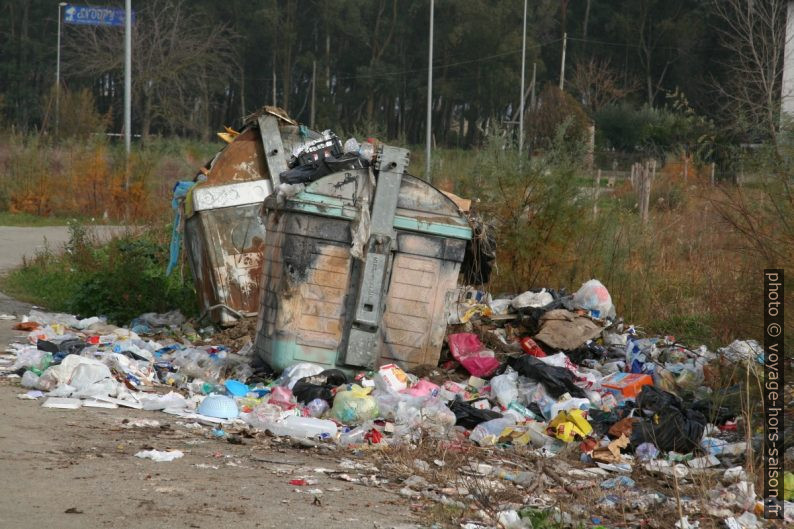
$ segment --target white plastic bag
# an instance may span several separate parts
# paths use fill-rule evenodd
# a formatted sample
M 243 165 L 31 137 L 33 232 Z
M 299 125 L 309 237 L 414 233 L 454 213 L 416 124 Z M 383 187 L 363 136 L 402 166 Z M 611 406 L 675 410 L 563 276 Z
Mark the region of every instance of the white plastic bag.
M 491 391 L 501 405 L 506 408 L 509 404 L 518 399 L 518 372 L 512 371 L 507 373 L 493 377 L 490 382 L 491 387 Z
M 552 295 L 544 289 L 539 292 L 535 292 L 527 291 L 515 297 L 511 302 L 511 306 L 516 309 L 531 307 L 543 307 L 551 303 L 554 299 Z
M 573 297 L 573 302 L 575 306 L 589 311 L 597 318 L 615 318 L 615 309 L 610 295 L 606 287 L 598 279 L 591 279 L 583 284 Z

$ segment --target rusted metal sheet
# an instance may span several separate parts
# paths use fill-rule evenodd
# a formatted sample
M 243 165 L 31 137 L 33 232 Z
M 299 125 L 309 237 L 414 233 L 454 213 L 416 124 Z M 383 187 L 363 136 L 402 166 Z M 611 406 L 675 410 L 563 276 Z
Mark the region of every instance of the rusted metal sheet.
M 210 168 L 206 171 L 207 180 L 200 185 L 203 187 L 209 187 L 222 184 L 265 179 L 269 177 L 264 153 L 257 129 L 249 127 L 236 136 L 233 141 L 220 151 L 210 163 Z
M 211 320 L 221 325 L 231 325 L 241 317 L 256 317 L 260 302 L 260 282 L 264 257 L 265 228 L 260 215 L 262 202 L 272 191 L 273 185 L 269 170 L 270 165 L 274 164 L 273 156 L 265 155 L 257 117 L 266 117 L 275 141 L 283 145 L 277 161 L 286 167 L 286 158 L 293 149 L 315 138 L 318 134 L 300 128 L 279 109 L 266 107 L 248 119 L 245 128 L 206 165 L 186 201 L 185 245 L 191 264 L 202 311 L 210 316 Z
M 199 295 L 202 312 L 208 312 L 211 320 L 221 325 L 233 324 L 241 316 L 254 316 L 258 313 L 259 295 L 259 280 L 261 276 L 264 244 L 264 230 L 259 213 L 261 205 L 257 203 L 203 210 L 198 212 L 186 221 L 185 228 L 186 251 L 190 260 L 195 282 Z

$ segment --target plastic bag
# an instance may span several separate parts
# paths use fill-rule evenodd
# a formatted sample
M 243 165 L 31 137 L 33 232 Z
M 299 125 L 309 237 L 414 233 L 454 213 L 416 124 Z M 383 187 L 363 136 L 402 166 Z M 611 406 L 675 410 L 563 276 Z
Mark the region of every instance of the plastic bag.
M 297 407 L 292 391 L 286 387 L 280 386 L 274 386 L 269 396 L 268 401 L 269 404 L 276 406 L 284 410 L 289 410 Z
M 558 398 L 563 394 L 567 392 L 573 397 L 582 398 L 587 398 L 584 390 L 574 384 L 574 376 L 568 369 L 561 367 L 546 364 L 539 359 L 532 356 L 508 357 L 508 365 L 525 377 L 541 382 L 552 397 Z
M 416 397 L 435 397 L 439 395 L 440 387 L 426 379 L 421 379 L 415 384 L 401 392 Z
M 511 306 L 516 309 L 531 307 L 536 308 L 544 307 L 554 301 L 554 298 L 551 293 L 547 292 L 545 288 L 538 292 L 527 291 L 515 297 L 511 302 Z
M 615 309 L 610 295 L 606 287 L 599 281 L 595 279 L 591 279 L 583 284 L 573 297 L 573 302 L 575 306 L 590 311 L 593 316 L 597 318 L 615 318 Z
M 401 438 L 406 437 L 418 438 L 423 432 L 435 436 L 445 436 L 456 423 L 456 416 L 443 402 L 435 398 L 425 399 L 420 405 L 413 405 L 406 401 L 399 402 L 395 415 L 395 437 Z
M 297 381 L 303 378 L 319 374 L 324 371 L 323 367 L 318 365 L 306 362 L 300 362 L 292 365 L 286 368 L 275 382 L 276 385 L 281 386 L 286 386 L 291 390 Z
M 706 419 L 700 412 L 685 408 L 679 398 L 673 394 L 658 389 L 652 386 L 643 386 L 637 400 L 637 406 L 640 412 L 646 416 L 643 420 L 634 424 L 631 437 L 631 444 L 635 447 L 647 442 L 652 443 L 661 450 L 688 453 L 699 447 L 705 429 Z
M 347 382 L 347 377 L 341 370 L 335 369 L 328 369 L 316 375 L 302 378 L 295 383 L 292 389 L 292 392 L 299 403 L 304 404 L 308 403 L 316 399 L 321 399 L 326 401 L 330 404 L 333 400 L 333 389 Z
M 514 401 L 518 398 L 518 372 L 511 371 L 507 373 L 493 377 L 490 382 L 491 388 L 491 392 L 502 406 L 504 408 Z
M 495 412 L 491 410 L 482 410 L 474 407 L 460 400 L 456 400 L 449 404 L 449 408 L 454 414 L 456 418 L 455 424 L 462 426 L 467 429 L 471 429 L 483 422 L 503 417 L 500 413 Z
M 500 364 L 493 352 L 484 348 L 477 335 L 470 333 L 449 334 L 448 339 L 451 354 L 454 359 L 460 363 L 470 374 L 479 377 L 487 377 L 494 373 Z
M 91 385 L 100 381 L 112 378 L 112 374 L 107 366 L 97 361 L 91 361 L 86 358 L 84 362 L 76 366 L 72 373 L 68 383 L 78 391 L 81 391 Z
M 353 424 L 376 418 L 379 414 L 378 404 L 375 398 L 370 395 L 372 388 L 363 388 L 353 383 L 348 390 L 337 392 L 330 413 L 332 417 L 346 424 Z

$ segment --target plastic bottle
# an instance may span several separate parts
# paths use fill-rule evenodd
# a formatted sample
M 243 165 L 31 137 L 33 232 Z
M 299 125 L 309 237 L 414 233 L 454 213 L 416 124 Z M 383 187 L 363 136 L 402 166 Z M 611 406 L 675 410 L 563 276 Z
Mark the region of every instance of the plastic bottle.
M 330 407 L 327 401 L 318 398 L 309 402 L 306 406 L 306 408 L 310 417 L 318 418 L 322 416 Z
M 484 422 L 477 425 L 472 432 L 469 439 L 481 445 L 492 445 L 497 443 L 500 435 L 506 428 L 515 425 L 515 420 L 511 417 L 503 417 Z
M 350 445 L 361 444 L 365 442 L 365 434 L 369 431 L 370 427 L 365 425 L 354 428 L 342 433 L 340 436 L 339 443 L 344 446 Z

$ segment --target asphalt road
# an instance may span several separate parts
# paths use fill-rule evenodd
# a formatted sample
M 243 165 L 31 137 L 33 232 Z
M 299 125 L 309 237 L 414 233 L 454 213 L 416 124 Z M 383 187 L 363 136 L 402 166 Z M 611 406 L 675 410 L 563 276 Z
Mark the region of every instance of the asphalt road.
M 47 247 L 54 252 L 60 251 L 69 239 L 69 234 L 67 226 L 31 227 L 0 226 L 0 274 L 6 273 L 11 269 L 21 264 L 24 258 L 31 258 Z M 99 239 L 107 239 L 114 233 L 121 233 L 126 228 L 118 226 L 95 226 L 91 228 Z

